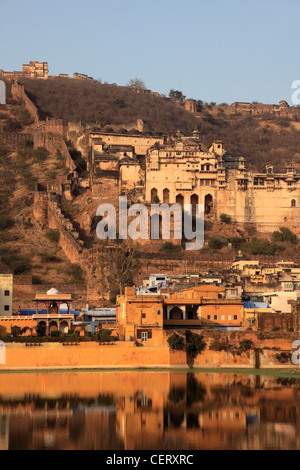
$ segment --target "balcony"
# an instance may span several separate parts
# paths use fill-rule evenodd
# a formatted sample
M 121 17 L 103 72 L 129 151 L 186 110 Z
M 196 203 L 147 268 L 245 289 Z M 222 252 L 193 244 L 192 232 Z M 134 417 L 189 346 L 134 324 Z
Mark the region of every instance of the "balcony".
M 193 180 L 194 181 L 184 182 L 176 182 L 175 185 L 176 191 L 180 191 L 193 190 L 193 189 L 195 185 L 195 181 Z
M 202 327 L 202 323 L 203 324 L 201 319 L 184 320 L 182 319 L 174 319 L 170 320 L 164 319 L 163 322 L 163 327 L 171 327 L 169 328 L 178 327 L 194 328 L 198 328 Z

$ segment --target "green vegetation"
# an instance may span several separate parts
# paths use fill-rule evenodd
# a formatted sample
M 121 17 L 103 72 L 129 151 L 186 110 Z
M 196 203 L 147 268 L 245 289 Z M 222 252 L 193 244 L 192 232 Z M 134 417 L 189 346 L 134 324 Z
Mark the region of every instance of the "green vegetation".
M 252 341 L 248 339 L 245 339 L 239 342 L 239 347 L 240 351 L 244 352 L 249 350 L 251 349 L 253 345 Z
M 75 264 L 74 263 L 71 267 L 69 272 L 73 280 L 73 282 L 80 283 L 84 281 L 84 272 L 80 266 L 81 265 Z
M 105 329 L 105 328 L 98 331 L 97 336 L 99 340 L 99 342 L 110 342 L 112 341 L 111 330 Z
M 52 242 L 56 243 L 56 244 L 58 243 L 60 238 L 60 234 L 58 230 L 49 229 L 46 234 L 46 238 Z
M 228 224 L 230 224 L 232 220 L 231 217 L 223 213 L 220 216 L 221 223 L 222 222 Z
M 15 275 L 22 274 L 27 271 L 31 269 L 31 262 L 29 257 L 20 255 L 13 258 L 12 258 L 10 263 L 10 267 Z
M 181 251 L 181 246 L 175 245 L 171 242 L 165 242 L 161 247 L 161 251 L 164 253 L 173 253 Z
M 7 230 L 13 227 L 15 223 L 14 219 L 11 217 L 3 215 L 0 215 L 0 230 Z
M 168 339 L 167 341 L 169 345 L 172 350 L 176 350 L 183 351 L 185 348 L 185 343 L 184 338 L 176 333 L 173 333 Z
M 269 241 L 265 240 L 260 240 L 256 238 L 254 238 L 250 241 L 242 244 L 241 247 L 242 250 L 252 255 L 260 255 L 271 256 L 282 251 L 283 251 L 283 247 L 280 246 L 274 243 L 270 243 Z
M 297 238 L 295 234 L 289 229 L 286 227 L 282 227 L 278 230 L 280 231 L 274 231 L 272 237 L 273 235 L 273 240 L 276 242 L 289 242 L 294 244 L 297 243 Z
M 22 255 L 18 255 L 12 252 L 8 248 L 0 247 L 0 262 L 3 263 L 3 267 L 5 266 L 7 271 L 11 272 L 14 274 L 21 274 L 31 269 L 31 261 L 29 257 Z
M 187 331 L 186 338 L 186 350 L 188 355 L 190 359 L 193 359 L 198 355 L 205 349 L 206 345 L 206 344 L 203 338 L 203 335 L 200 335 Z
M 240 249 L 245 242 L 246 244 L 246 239 L 243 237 L 230 237 L 228 240 L 229 244 L 230 242 L 232 246 L 234 249 Z
M 291 126 L 291 122 L 288 120 L 279 120 L 278 123 L 279 126 L 282 127 L 287 128 Z
M 171 89 L 169 93 L 169 98 L 173 99 L 179 102 L 179 103 L 183 103 L 185 101 L 186 97 L 181 91 Z
M 34 285 L 38 285 L 43 284 L 43 283 L 42 279 L 38 276 L 37 275 L 33 275 L 32 278 L 32 284 Z
M 209 248 L 213 249 L 214 250 L 218 250 L 222 248 L 224 244 L 221 239 L 220 239 L 217 237 L 213 237 L 208 240 L 208 244 Z

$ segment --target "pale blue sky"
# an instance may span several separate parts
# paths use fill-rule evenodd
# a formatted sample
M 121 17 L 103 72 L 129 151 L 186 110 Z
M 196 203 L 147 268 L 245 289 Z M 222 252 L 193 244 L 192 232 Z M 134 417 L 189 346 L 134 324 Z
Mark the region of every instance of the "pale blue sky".
M 7 70 L 21 70 L 22 64 L 34 60 L 48 61 L 51 74 L 81 72 L 108 82 L 124 85 L 132 78 L 142 78 L 148 88 L 168 95 L 171 88 L 182 91 L 187 97 L 210 102 L 257 101 L 268 103 L 276 103 L 285 98 L 291 105 L 292 81 L 300 79 L 299 34 L 300 0 L 130 0 L 0 0 L 0 68 Z

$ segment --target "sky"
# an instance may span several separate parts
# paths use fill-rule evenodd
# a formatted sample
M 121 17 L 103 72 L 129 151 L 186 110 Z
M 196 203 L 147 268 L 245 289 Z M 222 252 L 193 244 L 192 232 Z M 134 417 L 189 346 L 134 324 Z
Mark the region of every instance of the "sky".
M 33 60 L 48 61 L 50 75 L 79 72 L 108 83 L 124 86 L 133 78 L 141 78 L 148 89 L 167 95 L 171 89 L 179 90 L 188 98 L 217 103 L 241 101 L 275 104 L 284 99 L 292 105 L 292 82 L 300 79 L 299 34 L 300 0 L 102 0 L 0 0 L 0 69 L 7 71 L 22 70 L 22 64 Z

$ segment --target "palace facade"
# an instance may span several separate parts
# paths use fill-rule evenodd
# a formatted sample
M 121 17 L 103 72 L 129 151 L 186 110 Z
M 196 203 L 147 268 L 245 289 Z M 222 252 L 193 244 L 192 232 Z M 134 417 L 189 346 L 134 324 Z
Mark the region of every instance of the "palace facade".
M 300 224 L 300 175 L 292 165 L 287 163 L 285 172 L 277 173 L 272 165 L 267 165 L 264 174 L 247 170 L 244 157 L 232 157 L 225 149 L 221 141 L 215 141 L 207 152 L 202 149 L 199 133 L 195 131 L 192 137 L 186 137 L 168 138 L 163 144 L 157 143 L 148 150 L 146 160 L 145 196 L 146 202 L 171 204 L 178 203 L 183 206 L 185 204 L 204 204 L 205 216 L 218 220 L 221 214 L 229 215 L 234 223 L 247 223 L 254 224 L 258 230 L 267 232 L 277 229 L 281 226 L 287 226 L 291 229 L 297 231 Z

